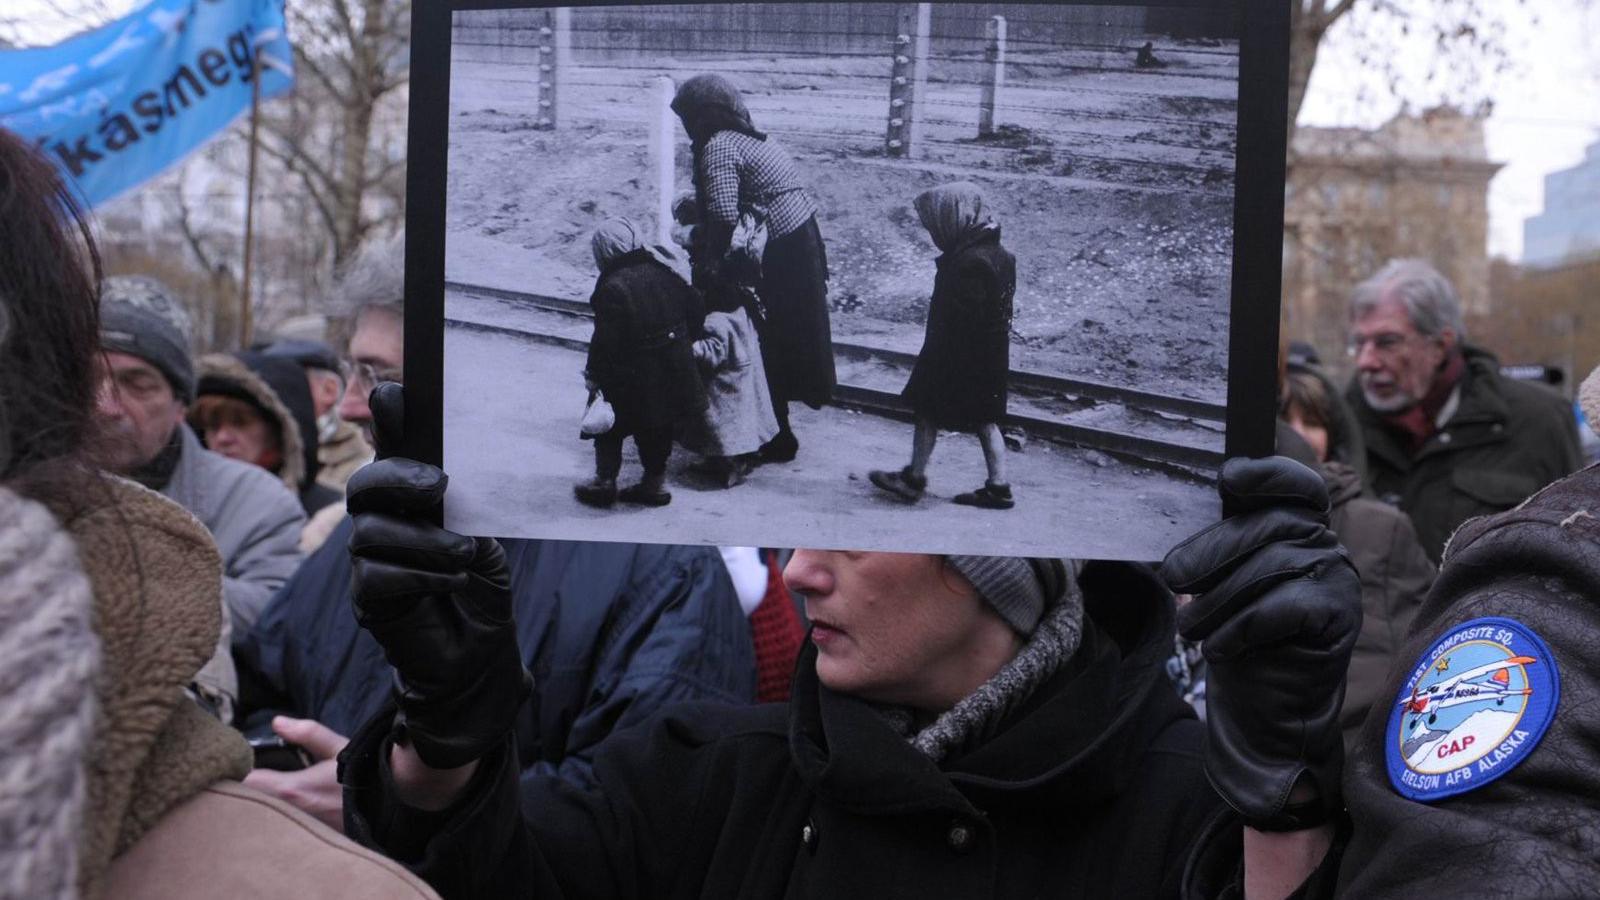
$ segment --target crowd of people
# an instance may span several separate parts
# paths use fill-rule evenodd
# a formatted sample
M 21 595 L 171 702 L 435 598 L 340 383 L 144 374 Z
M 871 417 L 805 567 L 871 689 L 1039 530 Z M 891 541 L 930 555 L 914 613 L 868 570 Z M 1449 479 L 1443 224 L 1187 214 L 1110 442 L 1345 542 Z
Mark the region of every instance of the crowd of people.
M 1227 461 L 1218 476 L 1225 518 L 1175 547 L 1159 566 L 1098 561 L 513 540 L 454 534 L 436 524 L 447 473 L 402 455 L 405 341 L 399 241 L 375 241 L 343 269 L 323 300 L 349 322 L 340 345 L 289 338 L 196 358 L 182 302 L 158 280 L 103 272 L 91 230 L 56 169 L 27 142 L 0 130 L 0 898 L 341 896 L 356 897 L 1318 896 L 1581 894 L 1600 881 L 1600 745 L 1586 711 L 1600 693 L 1600 474 L 1580 466 L 1574 416 L 1555 392 L 1502 377 L 1490 352 L 1469 342 L 1452 286 L 1424 261 L 1397 260 L 1350 290 L 1350 387 L 1346 391 L 1306 353 L 1284 354 L 1278 457 Z M 811 202 L 727 81 L 704 75 L 684 83 L 674 104 L 694 145 L 696 192 L 682 208 L 689 260 L 618 219 L 594 232 L 596 326 L 586 376 L 615 416 L 595 437 L 596 477 L 575 489 L 585 504 L 666 504 L 665 462 L 678 442 L 727 485 L 798 452 L 789 404 L 825 404 L 834 388 L 823 246 Z M 912 201 L 940 256 L 923 353 L 906 390 L 916 415 L 910 465 L 871 473 L 877 488 L 915 503 L 939 428 L 975 432 L 985 453 L 987 480 L 957 502 L 997 510 L 1012 505 L 1000 437 L 1015 264 L 976 187 L 956 182 Z M 730 262 L 751 197 L 762 207 L 767 241 L 756 276 Z M 632 436 L 645 473 L 619 489 L 623 442 Z M 1600 375 L 1583 392 L 1600 416 Z

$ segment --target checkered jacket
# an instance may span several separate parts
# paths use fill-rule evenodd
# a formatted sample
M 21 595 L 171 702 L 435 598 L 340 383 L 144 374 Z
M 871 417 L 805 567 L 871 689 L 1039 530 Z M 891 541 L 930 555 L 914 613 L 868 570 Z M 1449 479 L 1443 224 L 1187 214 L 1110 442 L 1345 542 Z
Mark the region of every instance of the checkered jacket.
M 762 141 L 737 131 L 725 130 L 715 135 L 705 146 L 700 163 L 707 211 L 712 221 L 729 225 L 736 223 L 741 207 L 764 206 L 767 211 L 769 236 L 775 239 L 796 230 L 817 212 L 817 207 L 803 187 L 793 161 L 770 140 Z

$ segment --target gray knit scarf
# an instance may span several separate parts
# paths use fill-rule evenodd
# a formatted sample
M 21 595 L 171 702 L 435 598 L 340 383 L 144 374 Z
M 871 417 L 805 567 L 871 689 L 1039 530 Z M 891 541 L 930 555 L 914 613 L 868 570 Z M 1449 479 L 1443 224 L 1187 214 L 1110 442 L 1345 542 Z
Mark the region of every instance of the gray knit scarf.
M 63 900 L 76 897 L 80 839 L 87 789 L 84 761 L 94 736 L 95 697 L 94 685 L 100 666 L 100 644 L 92 628 L 92 593 L 73 542 L 44 507 L 0 487 L 0 900 Z
M 938 763 L 957 749 L 975 748 L 991 737 L 1010 713 L 1029 698 L 1037 688 L 1056 673 L 1076 652 L 1082 637 L 1083 599 L 1075 578 L 1069 573 L 1063 595 L 1046 612 L 1036 629 L 1015 657 L 973 692 L 920 730 L 915 730 L 915 716 L 911 710 L 901 707 L 884 707 L 879 709 L 892 728 L 907 738 L 916 749 Z

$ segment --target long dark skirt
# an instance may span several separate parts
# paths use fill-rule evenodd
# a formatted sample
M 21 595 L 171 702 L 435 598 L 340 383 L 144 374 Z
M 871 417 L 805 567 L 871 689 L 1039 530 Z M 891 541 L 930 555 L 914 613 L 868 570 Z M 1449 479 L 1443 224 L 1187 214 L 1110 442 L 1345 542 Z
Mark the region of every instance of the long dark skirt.
M 817 409 L 831 400 L 836 381 L 827 295 L 827 271 L 826 250 L 814 216 L 805 225 L 767 244 L 763 261 L 764 276 L 758 290 L 767 318 L 758 331 L 769 386 L 775 406 L 796 400 Z

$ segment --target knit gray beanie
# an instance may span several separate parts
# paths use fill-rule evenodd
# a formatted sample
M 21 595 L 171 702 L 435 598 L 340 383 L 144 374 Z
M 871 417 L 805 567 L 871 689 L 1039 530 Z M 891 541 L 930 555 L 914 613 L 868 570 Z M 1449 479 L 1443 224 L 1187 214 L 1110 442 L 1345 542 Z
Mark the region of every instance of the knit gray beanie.
M 101 289 L 101 345 L 106 350 L 124 353 L 143 359 L 161 371 L 180 400 L 186 404 L 194 399 L 195 378 L 187 333 L 188 318 L 180 303 L 160 282 L 141 276 L 114 276 L 105 280 Z
M 0 487 L 0 900 L 63 900 L 77 896 L 79 851 L 87 787 L 85 764 L 94 738 L 95 682 L 100 666 L 100 644 L 92 628 L 92 593 L 73 542 L 44 507 Z
M 1061 559 L 951 555 L 947 557 L 949 564 L 975 586 L 979 595 L 1016 631 L 1025 636 L 1032 634 L 1049 604 L 1061 596 L 1068 574 Z

